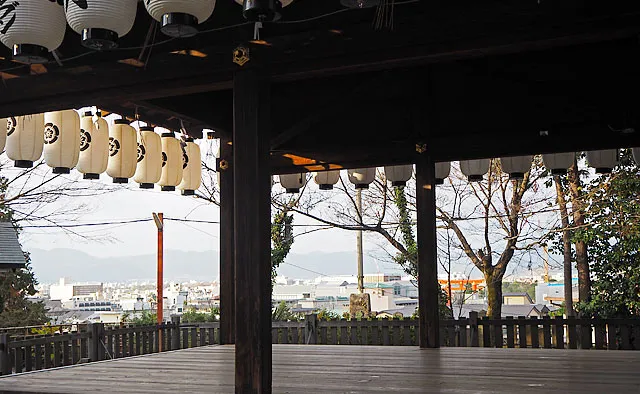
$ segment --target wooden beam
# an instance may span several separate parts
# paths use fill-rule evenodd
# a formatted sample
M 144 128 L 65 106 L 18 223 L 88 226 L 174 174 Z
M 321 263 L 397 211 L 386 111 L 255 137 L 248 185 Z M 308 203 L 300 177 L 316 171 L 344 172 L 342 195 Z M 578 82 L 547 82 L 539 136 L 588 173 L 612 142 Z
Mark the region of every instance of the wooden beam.
M 269 166 L 269 131 L 270 99 L 269 82 L 253 68 L 236 72 L 234 79 L 234 135 L 233 139 L 235 207 L 235 245 L 236 277 L 235 285 L 236 303 L 236 380 L 236 393 L 270 393 L 272 389 L 271 303 L 270 219 L 270 200 L 271 182 Z
M 251 61 L 270 67 L 273 82 L 294 81 L 331 75 L 357 73 L 504 54 L 539 51 L 548 48 L 561 48 L 633 37 L 640 33 L 640 13 L 638 5 L 612 6 L 601 2 L 594 6 L 580 8 L 581 1 L 575 0 L 573 4 L 522 6 L 511 4 L 504 6 L 495 4 L 482 10 L 450 6 L 447 12 L 423 14 L 418 11 L 405 19 L 392 35 L 373 32 L 369 23 L 344 23 L 344 26 L 320 25 L 312 38 L 289 50 L 280 50 L 276 47 L 255 51 Z M 141 69 L 118 63 L 103 62 L 93 64 L 90 56 L 74 70 L 64 67 L 41 75 L 7 80 L 4 87 L 0 86 L 0 117 L 76 107 L 86 105 L 99 105 L 107 101 L 148 99 L 230 88 L 233 66 L 230 56 L 236 42 L 243 42 L 243 38 L 211 44 L 204 40 L 193 48 L 209 53 L 208 58 L 200 59 L 156 51 L 150 67 Z M 320 40 L 321 33 L 336 28 L 344 28 L 346 34 Z M 280 32 L 284 38 L 297 35 L 294 28 Z M 437 14 L 438 23 L 428 23 Z M 300 34 L 309 35 L 309 29 Z
M 435 163 L 432 157 L 425 153 L 419 156 L 416 166 L 416 189 L 417 223 L 418 263 L 419 319 L 419 342 L 421 348 L 436 348 L 440 347 L 439 334 L 439 306 L 438 297 L 440 292 L 437 274 L 437 243 L 436 232 Z
M 223 136 L 220 140 L 220 156 L 217 167 L 219 173 L 220 185 L 220 236 L 220 344 L 235 344 L 235 245 L 234 238 L 235 232 L 234 219 L 235 205 L 234 192 L 233 149 L 230 138 Z

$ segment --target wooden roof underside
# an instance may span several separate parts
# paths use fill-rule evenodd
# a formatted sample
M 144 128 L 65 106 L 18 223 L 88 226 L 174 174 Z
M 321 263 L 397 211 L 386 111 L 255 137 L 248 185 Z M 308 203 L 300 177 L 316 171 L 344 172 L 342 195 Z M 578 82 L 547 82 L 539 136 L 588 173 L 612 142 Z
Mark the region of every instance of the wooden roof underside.
M 345 167 L 413 162 L 416 143 L 425 143 L 438 160 L 446 160 L 561 151 L 640 146 L 640 126 L 638 120 L 640 4 L 579 0 L 530 2 L 514 1 L 425 1 L 396 5 L 393 32 L 373 30 L 374 10 L 352 10 L 305 22 L 266 24 L 261 36 L 270 46 L 249 44 L 254 26 L 244 23 L 239 6 L 230 1 L 219 0 L 213 18 L 201 26 L 201 31 L 242 25 L 198 35 L 191 39 L 170 41 L 142 51 L 152 22 L 141 7 L 133 31 L 121 40 L 120 51 L 90 54 L 79 45 L 79 37 L 70 30 L 59 52 L 63 66 L 52 63 L 36 69 L 5 61 L 1 66 L 6 79 L 0 89 L 0 117 L 91 105 L 100 107 L 174 129 L 182 122 L 190 133 L 198 135 L 202 128 L 211 128 L 222 134 L 232 131 L 232 73 L 240 68 L 232 62 L 232 51 L 240 44 L 248 45 L 252 60 L 243 67 L 259 67 L 272 78 L 272 144 L 274 173 L 316 168 L 314 164 L 333 164 Z M 294 22 L 341 10 L 339 0 L 298 0 L 284 10 L 283 22 Z M 167 40 L 159 31 L 155 36 L 155 43 Z

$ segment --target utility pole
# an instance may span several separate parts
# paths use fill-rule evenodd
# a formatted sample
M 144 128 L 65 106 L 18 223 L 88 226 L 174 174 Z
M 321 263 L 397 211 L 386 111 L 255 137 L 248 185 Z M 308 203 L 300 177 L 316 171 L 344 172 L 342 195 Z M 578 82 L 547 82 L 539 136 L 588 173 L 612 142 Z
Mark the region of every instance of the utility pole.
M 549 282 L 549 273 L 548 254 L 548 249 L 546 245 L 543 245 L 544 256 L 545 256 L 543 261 L 544 265 L 544 278 L 545 284 L 548 284 Z
M 358 284 L 358 292 L 363 295 L 364 292 L 364 287 L 363 264 L 363 250 L 362 239 L 363 233 L 361 228 L 357 230 L 357 256 L 358 272 L 357 276 Z M 359 223 L 362 228 L 362 202 L 361 189 L 357 189 L 356 194 L 356 205 Z
M 163 217 L 163 213 L 153 213 L 153 218 L 157 228 L 157 323 L 162 324 L 164 319 L 163 318 L 163 230 L 164 224 Z M 162 346 L 162 339 L 160 342 L 160 346 Z

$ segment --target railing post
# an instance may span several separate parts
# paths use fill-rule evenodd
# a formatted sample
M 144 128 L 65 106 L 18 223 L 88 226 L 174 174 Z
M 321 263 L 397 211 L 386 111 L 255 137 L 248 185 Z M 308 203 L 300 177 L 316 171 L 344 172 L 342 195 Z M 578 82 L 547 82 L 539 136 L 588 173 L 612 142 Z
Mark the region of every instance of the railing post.
M 0 375 L 7 375 L 11 374 L 11 369 L 9 355 L 9 335 L 5 333 L 0 334 Z
M 473 311 L 469 313 L 470 338 L 472 347 L 479 347 L 478 330 L 478 312 L 474 311 Z
M 317 340 L 318 332 L 317 334 L 318 324 L 318 316 L 315 314 L 310 314 L 305 316 L 305 344 L 317 344 Z
M 180 316 L 171 316 L 172 329 L 171 332 L 171 348 L 172 350 L 176 350 L 180 349 Z
M 104 359 L 104 348 L 101 340 L 104 335 L 104 323 L 93 323 L 90 327 L 91 336 L 89 340 L 89 358 L 91 362 L 100 361 Z

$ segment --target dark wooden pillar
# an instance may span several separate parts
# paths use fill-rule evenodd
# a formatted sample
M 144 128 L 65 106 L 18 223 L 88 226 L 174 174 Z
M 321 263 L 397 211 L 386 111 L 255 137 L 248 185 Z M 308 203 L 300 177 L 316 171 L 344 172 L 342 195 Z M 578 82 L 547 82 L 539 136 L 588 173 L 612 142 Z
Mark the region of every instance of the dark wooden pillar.
M 233 152 L 230 136 L 223 136 L 220 140 L 220 155 L 217 165 L 220 177 L 220 247 L 220 344 L 235 344 L 235 264 L 234 251 L 235 247 L 234 240 L 234 203 L 233 160 Z
M 235 204 L 235 245 L 236 345 L 236 393 L 270 393 L 272 388 L 271 301 L 270 220 L 270 194 L 271 186 L 269 162 L 270 102 L 269 82 L 255 70 L 248 69 L 237 72 L 234 76 L 234 120 L 233 153 Z
M 438 304 L 439 285 L 437 277 L 437 250 L 436 227 L 435 186 L 435 164 L 433 160 L 427 153 L 423 153 L 419 158 L 416 164 L 416 187 L 417 221 L 418 269 L 419 303 L 419 342 L 421 348 L 439 348 L 439 317 Z

